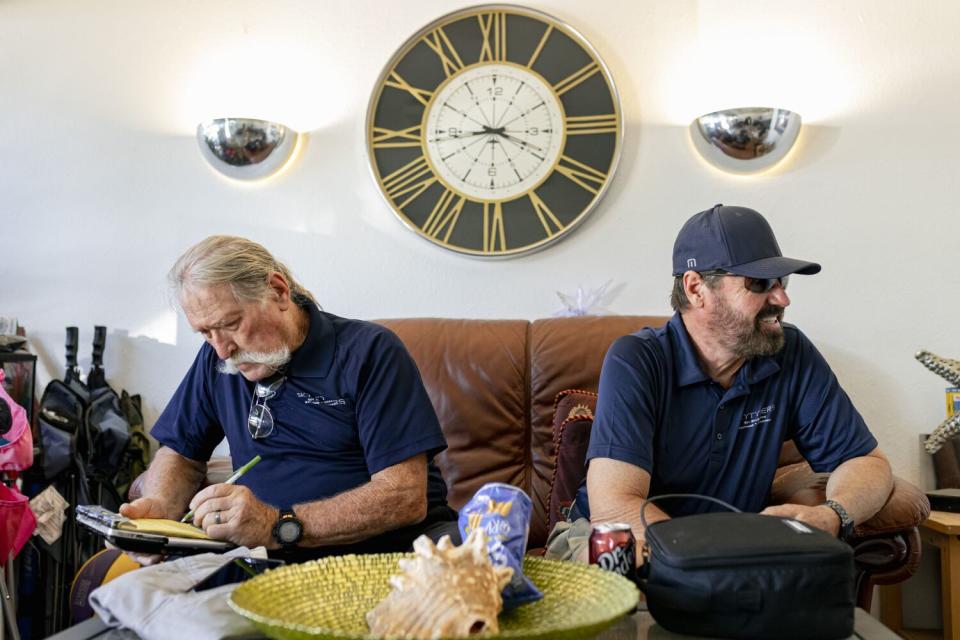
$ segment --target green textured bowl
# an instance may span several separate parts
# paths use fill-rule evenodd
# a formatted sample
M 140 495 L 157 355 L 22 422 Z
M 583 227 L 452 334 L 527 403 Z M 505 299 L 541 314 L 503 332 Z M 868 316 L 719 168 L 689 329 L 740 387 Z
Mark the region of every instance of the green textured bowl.
M 270 637 L 286 640 L 313 639 L 371 639 L 364 616 L 391 591 L 387 579 L 399 571 L 397 561 L 406 554 L 353 555 L 332 557 L 272 570 L 242 584 L 231 593 L 230 606 Z M 499 638 L 526 639 L 583 638 L 595 634 L 637 605 L 638 591 L 631 581 L 593 566 L 528 557 L 524 561 L 524 572 L 544 594 L 544 599 L 501 614 Z

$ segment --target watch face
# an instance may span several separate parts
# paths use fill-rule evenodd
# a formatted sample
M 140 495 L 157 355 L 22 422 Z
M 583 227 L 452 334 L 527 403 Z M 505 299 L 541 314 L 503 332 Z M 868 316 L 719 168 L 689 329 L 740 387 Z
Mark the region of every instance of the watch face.
M 497 5 L 462 10 L 439 19 L 409 39 L 387 65 L 373 93 L 367 119 L 367 141 L 372 171 L 382 194 L 403 223 L 433 243 L 461 253 L 490 257 L 517 255 L 539 249 L 563 237 L 586 217 L 603 195 L 616 169 L 622 131 L 620 109 L 612 79 L 588 42 L 569 27 L 544 14 L 519 7 Z
M 292 543 L 298 541 L 300 537 L 302 528 L 300 523 L 295 520 L 284 520 L 279 523 L 277 531 L 279 539 L 281 543 Z

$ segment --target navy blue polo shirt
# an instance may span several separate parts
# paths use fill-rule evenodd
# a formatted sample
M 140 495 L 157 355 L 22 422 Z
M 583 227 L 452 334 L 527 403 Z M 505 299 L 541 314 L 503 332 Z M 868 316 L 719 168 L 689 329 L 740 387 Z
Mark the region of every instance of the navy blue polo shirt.
M 783 442 L 792 439 L 816 472 L 829 472 L 848 459 L 870 453 L 878 444 L 821 354 L 797 327 L 784 324 L 785 345 L 776 355 L 751 359 L 740 368 L 730 389 L 725 389 L 703 373 L 679 312 L 663 328 L 645 330 L 617 339 L 608 351 L 602 368 L 596 417 L 591 432 L 587 458 L 610 458 L 635 465 L 651 474 L 650 496 L 672 493 L 697 493 L 719 498 L 745 511 L 757 512 L 765 508 Z M 723 509 L 705 501 L 672 500 L 661 505 L 671 516 Z M 589 518 L 585 481 L 577 496 L 577 509 Z
M 431 457 L 447 446 L 417 367 L 399 338 L 386 328 L 372 323 L 340 318 L 307 303 L 310 326 L 304 343 L 293 354 L 283 383 L 267 404 L 274 418 L 274 431 L 265 438 L 253 440 L 246 426 L 255 384 L 240 376 L 218 373 L 219 359 L 210 345 L 203 344 L 192 366 L 150 433 L 156 440 L 189 459 L 206 461 L 222 438 L 227 437 L 235 469 L 259 454 L 263 460 L 237 482 L 250 488 L 259 499 L 278 508 L 329 497 L 367 483 L 373 474 L 423 452 L 429 461 L 428 506 L 446 504 L 446 486 Z

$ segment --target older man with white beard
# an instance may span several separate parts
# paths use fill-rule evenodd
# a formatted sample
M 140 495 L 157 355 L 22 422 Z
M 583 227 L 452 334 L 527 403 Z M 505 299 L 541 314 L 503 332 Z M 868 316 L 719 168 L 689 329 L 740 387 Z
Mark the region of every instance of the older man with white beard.
M 194 362 L 151 433 L 162 445 L 147 473 L 143 497 L 120 507 L 125 517 L 178 519 L 191 508 L 194 522 L 212 537 L 247 546 L 265 545 L 278 557 L 296 561 L 323 555 L 407 550 L 421 532 L 435 539 L 446 533 L 457 539 L 456 513 L 446 505 L 446 488 L 432 457 L 447 447 L 415 363 L 397 337 L 380 325 L 337 317 L 320 309 L 312 295 L 264 247 L 243 238 L 213 235 L 186 251 L 170 272 L 171 285 L 192 328 L 206 339 Z M 200 489 L 209 456 L 225 436 L 235 467 L 259 455 L 263 460 L 235 484 L 216 484 Z
M 783 324 L 784 309 L 791 303 L 786 291 L 789 274 L 816 274 L 821 265 L 783 257 L 770 225 L 758 212 L 742 207 L 717 205 L 688 219 L 678 235 L 673 252 L 674 285 L 671 302 L 676 313 L 662 329 L 645 329 L 617 340 L 607 353 L 601 373 L 598 403 L 587 455 L 588 472 L 571 514 L 594 522 L 628 522 L 639 540 L 645 535 L 639 512 L 648 497 L 666 494 L 701 494 L 721 499 L 743 510 L 795 518 L 841 537 L 849 536 L 855 524 L 869 518 L 880 509 L 893 488 L 889 463 L 823 357 L 796 327 Z M 766 505 L 783 441 L 791 439 L 817 472 L 831 472 L 824 505 Z M 720 508 L 707 501 L 674 499 L 646 507 L 646 522 Z M 587 549 L 570 548 L 560 535 L 550 547 L 583 560 Z M 567 535 L 571 542 L 587 529 L 583 519 Z

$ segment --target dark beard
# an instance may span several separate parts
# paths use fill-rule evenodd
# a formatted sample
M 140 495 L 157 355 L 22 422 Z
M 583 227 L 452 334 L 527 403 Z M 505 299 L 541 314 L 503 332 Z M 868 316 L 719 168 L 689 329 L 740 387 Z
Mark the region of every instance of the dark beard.
M 782 329 L 783 307 L 772 305 L 765 306 L 753 319 L 752 323 L 748 323 L 743 317 L 738 314 L 722 298 L 718 300 L 717 314 L 711 325 L 712 329 L 720 336 L 724 344 L 735 356 L 749 360 L 755 357 L 772 356 L 781 350 L 785 341 Z M 772 333 L 761 326 L 760 317 L 765 317 L 776 313 L 781 322 L 780 331 Z

